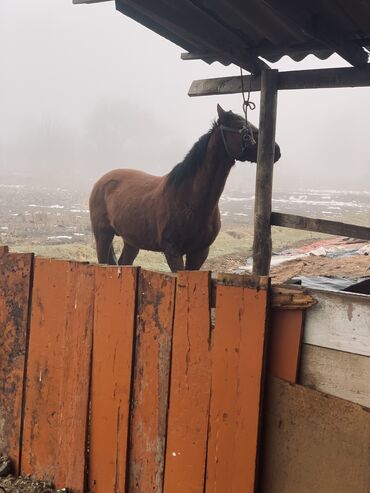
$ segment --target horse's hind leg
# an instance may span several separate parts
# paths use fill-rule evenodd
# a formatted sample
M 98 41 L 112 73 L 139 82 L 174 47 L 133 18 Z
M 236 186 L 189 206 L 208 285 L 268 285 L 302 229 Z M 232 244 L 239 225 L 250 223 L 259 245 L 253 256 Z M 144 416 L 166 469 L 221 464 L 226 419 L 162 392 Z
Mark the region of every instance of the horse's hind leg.
M 199 270 L 207 258 L 209 253 L 209 248 L 199 251 L 190 253 L 186 255 L 186 260 L 185 269 L 188 270 Z
M 176 272 L 184 270 L 184 263 L 183 258 L 180 254 L 176 254 L 167 252 L 165 252 L 165 256 L 168 264 L 172 272 Z
M 94 232 L 95 237 L 97 254 L 98 258 L 98 262 L 102 264 L 116 265 L 117 261 L 115 255 L 112 242 L 115 234 L 113 228 L 104 228 Z
M 119 266 L 120 265 L 132 265 L 139 252 L 139 248 L 132 246 L 128 244 L 124 243 L 124 246 L 120 257 L 118 261 Z

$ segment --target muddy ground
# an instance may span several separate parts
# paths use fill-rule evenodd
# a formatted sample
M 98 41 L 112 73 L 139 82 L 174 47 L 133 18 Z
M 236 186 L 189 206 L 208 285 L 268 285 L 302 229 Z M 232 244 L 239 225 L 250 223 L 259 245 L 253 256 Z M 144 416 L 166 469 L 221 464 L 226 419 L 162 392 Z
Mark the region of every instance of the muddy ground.
M 0 493 L 64 493 L 68 491 L 64 489 L 60 490 L 55 490 L 52 484 L 44 481 L 34 481 L 27 478 L 17 478 L 9 476 L 5 478 L 0 478 Z
M 0 456 L 0 493 L 69 493 L 69 490 L 65 488 L 57 490 L 56 491 L 51 483 L 44 481 L 38 481 L 23 477 L 15 477 L 10 474 L 14 471 L 12 462 L 10 460 L 7 456 Z

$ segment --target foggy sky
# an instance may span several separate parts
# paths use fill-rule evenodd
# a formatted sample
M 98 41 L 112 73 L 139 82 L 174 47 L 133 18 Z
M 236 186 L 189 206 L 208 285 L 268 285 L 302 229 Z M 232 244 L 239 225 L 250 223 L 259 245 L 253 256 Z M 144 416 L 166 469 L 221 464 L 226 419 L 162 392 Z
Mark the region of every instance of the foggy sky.
M 88 5 L 72 5 L 70 0 L 0 0 L 0 176 L 16 172 L 33 177 L 38 182 L 88 187 L 104 172 L 117 167 L 140 168 L 155 174 L 165 173 L 181 160 L 194 142 L 207 131 L 216 115 L 216 103 L 241 114 L 241 95 L 188 98 L 187 92 L 193 79 L 233 75 L 238 75 L 239 69 L 234 66 L 224 67 L 217 63 L 209 66 L 201 61 L 180 61 L 180 54 L 183 50 L 116 11 L 113 2 Z M 274 183 L 276 189 L 298 189 L 303 187 L 357 189 L 368 190 L 370 185 L 369 126 L 370 89 L 334 89 L 330 90 L 279 91 L 277 141 L 281 145 L 282 157 L 275 167 Z M 311 57 L 298 64 L 286 57 L 274 66 L 282 70 L 290 70 L 347 65 L 338 56 L 323 62 Z M 228 182 L 233 186 L 242 183 L 253 190 L 255 165 L 238 163 Z M 252 99 L 258 104 L 256 109 L 248 118 L 258 126 L 259 94 L 254 92 Z

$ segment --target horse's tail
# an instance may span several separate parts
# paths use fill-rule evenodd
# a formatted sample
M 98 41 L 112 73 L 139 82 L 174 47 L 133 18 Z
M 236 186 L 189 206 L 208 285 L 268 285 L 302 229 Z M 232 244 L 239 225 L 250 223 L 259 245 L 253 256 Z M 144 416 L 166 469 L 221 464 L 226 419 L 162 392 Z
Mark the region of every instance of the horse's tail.
M 106 203 L 106 193 L 107 185 L 110 186 L 104 175 L 94 186 L 90 195 L 89 202 L 90 217 L 92 229 L 96 244 L 96 249 L 99 263 L 115 265 L 117 262 L 112 244 L 115 233 L 115 231 L 111 224 Z

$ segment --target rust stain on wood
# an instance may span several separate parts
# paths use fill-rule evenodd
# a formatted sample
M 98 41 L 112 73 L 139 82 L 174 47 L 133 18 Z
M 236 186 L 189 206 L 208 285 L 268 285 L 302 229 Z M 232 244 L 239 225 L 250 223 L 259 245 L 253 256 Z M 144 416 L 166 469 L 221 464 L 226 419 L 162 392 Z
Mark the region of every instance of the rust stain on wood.
M 210 396 L 211 368 L 209 340 L 210 336 L 210 272 L 183 272 L 178 274 L 172 356 L 171 375 L 171 383 L 168 424 L 164 493 L 181 493 L 202 492 L 204 485 Z
M 244 287 L 258 290 L 263 289 L 268 289 L 269 285 L 269 277 L 265 276 L 260 276 L 252 274 L 234 274 L 222 273 L 217 275 L 217 284 L 235 286 L 240 287 Z
M 18 473 L 19 465 L 22 403 L 27 340 L 29 304 L 33 258 L 33 254 L 13 254 L 1 255 L 7 252 L 7 247 L 1 247 L 0 252 L 0 331 L 1 335 L 0 352 L 0 453 L 10 456 Z
M 271 324 L 268 348 L 268 371 L 274 376 L 295 383 L 297 380 L 299 366 L 301 342 L 303 331 L 303 310 L 296 310 L 276 309 L 271 309 Z
M 296 286 L 298 287 L 280 285 L 272 286 L 271 305 L 274 308 L 281 308 L 294 310 L 297 309 L 304 309 L 309 308 L 313 306 L 317 303 L 317 300 L 309 294 L 303 288 Z
M 135 347 L 133 393 L 131 412 L 130 435 L 129 474 L 128 492 L 135 493 L 149 492 L 162 493 L 164 464 L 170 362 L 175 290 L 176 278 L 171 276 L 147 271 L 141 271 L 139 276 L 137 329 Z
M 0 245 L 0 256 L 4 255 L 9 253 L 9 249 L 8 246 L 4 245 Z
M 217 286 L 216 324 L 213 336 L 212 361 L 212 391 L 210 415 L 210 427 L 208 444 L 207 463 L 206 493 L 238 493 L 242 492 L 251 493 L 255 490 L 257 456 L 261 403 L 261 389 L 263 378 L 263 367 L 266 330 L 266 318 L 268 290 L 244 287 Z
M 51 260 L 36 258 L 35 266 L 27 373 L 26 398 L 21 469 L 21 473 L 54 482 L 57 487 L 67 486 L 77 493 L 82 493 L 84 488 L 85 461 L 90 362 L 92 345 L 93 300 L 94 289 L 94 267 L 73 262 Z
M 314 306 L 318 301 L 305 290 L 299 286 L 277 285 L 271 287 L 271 306 L 274 308 L 283 308 L 288 310 L 305 309 Z M 262 277 L 251 275 L 223 274 L 219 274 L 218 279 L 212 279 L 211 300 L 211 306 L 216 308 L 217 289 L 219 285 L 225 285 L 239 287 L 248 287 L 258 289 L 269 289 L 269 279 L 266 277 Z
M 125 492 L 128 427 L 129 418 L 132 352 L 135 322 L 137 269 L 129 267 L 121 268 L 97 266 L 95 272 L 95 295 L 91 397 L 89 485 L 91 493 Z

